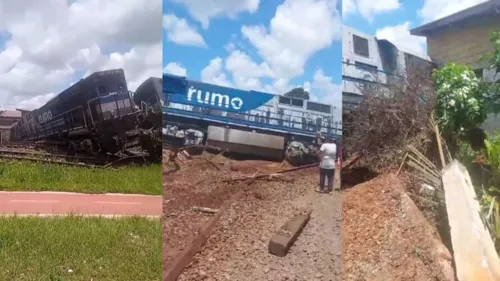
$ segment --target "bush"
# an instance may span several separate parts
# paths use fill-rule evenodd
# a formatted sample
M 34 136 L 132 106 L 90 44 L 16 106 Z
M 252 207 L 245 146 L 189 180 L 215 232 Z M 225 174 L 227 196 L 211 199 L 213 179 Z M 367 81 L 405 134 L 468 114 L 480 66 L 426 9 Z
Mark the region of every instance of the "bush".
M 466 165 L 471 175 L 479 202 L 481 206 L 481 215 L 494 241 L 497 252 L 500 252 L 500 162 L 500 134 L 488 135 L 485 144 L 485 148 L 477 152 L 473 151 L 469 144 L 465 142 L 460 142 L 457 158 Z
M 486 142 L 485 140 L 487 163 L 491 173 L 491 179 L 490 186 L 491 192 L 496 194 L 500 194 L 500 134 L 493 135 L 488 135 Z
M 466 133 L 485 121 L 487 115 L 486 104 L 486 94 L 484 87 L 480 86 L 479 81 L 470 67 L 463 65 L 453 63 L 449 63 L 444 68 L 433 71 L 433 77 L 435 81 L 437 98 L 436 110 L 437 120 L 439 126 L 443 134 L 448 138 L 455 139 L 458 137 L 465 137 Z

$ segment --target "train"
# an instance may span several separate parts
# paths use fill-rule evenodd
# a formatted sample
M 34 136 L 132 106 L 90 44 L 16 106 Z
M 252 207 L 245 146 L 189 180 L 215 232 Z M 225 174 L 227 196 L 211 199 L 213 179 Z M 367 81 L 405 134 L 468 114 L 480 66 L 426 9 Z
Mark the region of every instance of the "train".
M 155 155 L 161 159 L 162 153 L 162 105 L 164 102 L 164 98 L 162 86 L 162 78 L 150 77 L 137 88 L 133 95 L 133 102 L 139 107 L 141 114 L 138 115 L 139 123 L 139 128 L 143 131 L 141 141 L 143 148 L 144 146 L 150 155 Z M 147 134 L 143 133 L 148 132 Z
M 185 77 L 163 73 L 163 83 L 164 103 L 162 107 L 163 115 L 163 141 L 170 145 L 181 146 L 200 145 L 213 146 L 236 153 L 250 155 L 272 159 L 285 159 L 293 164 L 302 164 L 317 161 L 315 149 L 316 142 L 319 136 L 335 139 L 340 146 L 342 139 L 342 122 L 334 118 L 334 106 L 305 99 L 256 91 L 248 91 L 190 80 Z
M 146 91 L 150 90 L 151 78 L 147 80 L 137 89 L 135 94 L 128 90 L 124 72 L 121 68 L 95 72 L 77 82 L 57 95 L 40 108 L 30 111 L 22 111 L 22 119 L 11 127 L 11 141 L 56 141 L 66 143 L 67 149 L 70 154 L 82 151 L 92 155 L 104 154 L 123 155 L 130 155 L 131 151 L 138 148 L 149 152 L 149 156 L 157 160 L 161 159 L 161 119 L 156 118 L 150 105 L 141 98 Z M 136 102 L 142 103 L 142 108 L 137 107 Z
M 380 39 L 375 36 L 366 34 L 349 26 L 343 25 L 342 69 L 342 80 L 343 110 L 346 115 L 343 120 L 347 120 L 349 114 L 358 106 L 363 99 L 363 90 L 373 86 L 377 87 L 379 91 L 388 90 L 387 86 L 400 84 L 404 84 L 405 77 L 409 77 L 414 73 L 418 73 L 422 76 L 425 72 L 430 74 L 432 70 L 436 68 L 435 64 L 431 62 L 430 58 L 408 50 L 396 45 L 385 39 Z

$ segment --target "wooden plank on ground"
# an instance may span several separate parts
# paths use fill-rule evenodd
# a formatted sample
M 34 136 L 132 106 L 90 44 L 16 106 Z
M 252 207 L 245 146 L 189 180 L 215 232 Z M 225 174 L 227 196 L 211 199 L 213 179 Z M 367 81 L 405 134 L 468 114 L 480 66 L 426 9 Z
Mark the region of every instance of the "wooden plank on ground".
M 340 190 L 341 188 L 341 169 L 335 169 L 334 178 L 334 190 Z
M 184 270 L 191 262 L 193 258 L 197 253 L 201 251 L 203 247 L 215 229 L 217 224 L 221 218 L 225 210 L 229 209 L 233 203 L 240 199 L 245 193 L 243 187 L 248 186 L 255 182 L 255 179 L 250 179 L 238 187 L 242 188 L 228 200 L 226 201 L 220 209 L 219 212 L 214 215 L 193 240 L 190 245 L 186 247 L 176 260 L 170 265 L 166 265 L 168 268 L 167 273 L 163 277 L 162 281 L 176 281 L 181 274 Z
M 305 214 L 296 215 L 285 224 L 271 239 L 268 246 L 269 253 L 281 257 L 285 257 L 289 250 L 293 245 L 304 228 L 309 220 L 311 211 L 309 211 Z
M 500 280 L 500 260 L 495 250 L 494 244 L 490 236 L 479 215 L 480 207 L 469 175 L 465 167 L 455 160 L 445 167 L 442 178 L 444 187 L 447 212 L 450 226 L 452 243 L 457 276 L 458 280 L 463 281 L 489 281 Z

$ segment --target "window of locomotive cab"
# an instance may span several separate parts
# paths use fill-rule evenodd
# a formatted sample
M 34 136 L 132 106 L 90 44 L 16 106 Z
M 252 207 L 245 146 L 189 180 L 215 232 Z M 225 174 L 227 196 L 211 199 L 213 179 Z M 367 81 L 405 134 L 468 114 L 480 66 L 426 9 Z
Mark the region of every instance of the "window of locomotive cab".
M 301 107 L 303 107 L 304 103 L 304 100 L 300 99 L 296 99 L 292 98 L 291 101 L 291 105 Z
M 279 96 L 279 103 L 282 104 L 290 105 L 291 103 L 291 98 L 282 96 Z
M 105 95 L 107 92 L 107 90 L 105 86 L 98 86 L 98 94 L 101 95 Z
M 364 38 L 361 37 L 353 34 L 353 41 L 354 53 L 365 57 L 369 57 L 369 46 L 368 39 Z
M 307 110 L 315 111 L 325 113 L 331 113 L 331 106 L 323 104 L 312 102 L 309 101 L 307 104 Z

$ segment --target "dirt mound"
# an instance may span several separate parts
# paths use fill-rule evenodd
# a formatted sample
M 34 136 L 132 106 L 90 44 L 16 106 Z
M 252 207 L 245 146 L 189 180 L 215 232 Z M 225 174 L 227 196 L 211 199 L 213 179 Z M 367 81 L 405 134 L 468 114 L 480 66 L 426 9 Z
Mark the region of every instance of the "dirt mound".
M 310 168 L 297 171 L 275 178 L 269 179 L 263 178 L 250 187 L 245 181 L 235 179 L 251 177 L 259 171 L 259 174 L 272 173 L 290 167 L 285 164 L 273 162 L 255 160 L 241 161 L 231 160 L 220 154 L 203 153 L 196 155 L 190 155 L 179 152 L 175 161 L 169 161 L 174 152 L 164 149 L 163 154 L 163 193 L 164 199 L 163 210 L 164 214 L 163 221 L 164 230 L 163 255 L 165 271 L 205 225 L 212 216 L 194 211 L 192 207 L 206 207 L 216 209 L 220 209 L 225 201 L 242 189 L 249 189 L 245 198 L 253 198 L 257 202 L 270 200 L 271 198 L 267 191 L 272 190 L 274 196 L 283 200 L 283 195 L 275 190 L 280 189 L 285 193 L 289 193 L 295 195 L 304 193 L 304 188 L 299 180 L 303 180 L 302 176 L 309 175 L 315 180 L 316 168 Z M 290 178 L 297 178 L 299 188 L 294 188 L 291 184 Z M 260 207 L 250 212 L 254 214 L 260 212 Z
M 405 194 L 403 185 L 394 174 L 388 174 L 359 185 L 345 192 L 342 211 L 343 215 L 342 280 L 404 281 L 445 280 L 454 280 L 451 264 L 451 255 L 441 242 L 437 233 L 424 217 L 410 198 Z
M 253 173 L 257 172 L 264 173 L 272 173 L 292 167 L 292 166 L 285 162 L 274 162 L 262 160 L 254 160 L 236 161 L 232 160 L 226 162 L 225 165 L 226 169 L 232 171 L 237 171 L 249 173 Z

